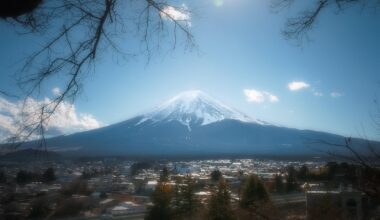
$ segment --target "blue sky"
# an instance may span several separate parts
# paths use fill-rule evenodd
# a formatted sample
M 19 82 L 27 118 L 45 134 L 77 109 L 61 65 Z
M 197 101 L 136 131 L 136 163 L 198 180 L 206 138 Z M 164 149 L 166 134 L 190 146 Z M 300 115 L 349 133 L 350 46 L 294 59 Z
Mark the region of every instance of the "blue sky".
M 337 15 L 333 10 L 326 11 L 321 16 L 315 28 L 309 33 L 310 41 L 297 48 L 294 42 L 284 40 L 281 31 L 287 18 L 292 16 L 303 9 L 297 6 L 278 14 L 271 12 L 268 1 L 260 0 L 198 0 L 194 1 L 178 1 L 178 4 L 186 4 L 196 12 L 191 15 L 191 29 L 195 37 L 198 47 L 190 52 L 179 47 L 174 51 L 156 53 L 148 63 L 145 56 L 139 56 L 126 62 L 115 62 L 115 56 L 111 53 L 103 54 L 96 66 L 95 72 L 90 74 L 86 80 L 82 93 L 75 103 L 76 112 L 91 114 L 95 119 L 103 124 L 111 124 L 131 117 L 147 110 L 182 91 L 197 89 L 205 92 L 251 116 L 274 124 L 303 129 L 311 129 L 331 132 L 349 136 L 366 135 L 370 138 L 380 140 L 371 122 L 370 116 L 375 110 L 373 100 L 380 92 L 380 14 L 358 8 L 354 8 Z M 40 36 L 19 36 L 8 25 L 0 24 L 1 33 L 0 38 L 0 65 L 1 69 L 0 86 L 11 91 L 15 90 L 11 75 L 26 55 L 38 47 Z M 50 96 L 53 88 L 61 86 L 58 78 L 52 81 L 51 88 L 46 88 L 46 96 Z M 304 82 L 298 84 L 298 90 L 289 89 L 290 82 Z M 125 39 L 125 44 L 130 47 L 131 41 Z M 163 43 L 163 47 L 170 48 L 170 43 Z

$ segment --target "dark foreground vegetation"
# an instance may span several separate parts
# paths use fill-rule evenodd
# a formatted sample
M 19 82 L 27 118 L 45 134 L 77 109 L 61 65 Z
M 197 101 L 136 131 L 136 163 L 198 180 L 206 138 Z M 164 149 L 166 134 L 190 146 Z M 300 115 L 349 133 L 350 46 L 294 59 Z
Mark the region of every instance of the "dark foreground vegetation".
M 181 162 L 159 161 L 149 161 L 135 162 L 109 158 L 83 162 L 51 163 L 49 169 L 38 169 L 47 165 L 45 164 L 24 167 L 20 164 L 3 166 L 0 172 L 1 200 L 0 219 L 50 219 L 71 218 L 90 219 L 94 217 L 108 219 L 116 218 L 127 219 L 131 217 L 139 219 L 277 219 L 374 219 L 379 216 L 378 208 L 380 204 L 379 195 L 370 184 L 375 176 L 367 177 L 366 168 L 353 164 L 332 162 L 289 162 L 269 160 L 204 160 Z M 193 170 L 185 170 L 193 167 L 201 167 Z

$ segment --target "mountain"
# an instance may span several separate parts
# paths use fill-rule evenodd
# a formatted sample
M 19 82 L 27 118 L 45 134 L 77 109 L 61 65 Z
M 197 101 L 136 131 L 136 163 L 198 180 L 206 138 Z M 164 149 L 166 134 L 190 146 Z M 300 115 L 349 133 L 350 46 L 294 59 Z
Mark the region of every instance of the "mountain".
M 117 155 L 164 156 L 187 155 L 223 155 L 227 154 L 240 155 L 255 155 L 259 154 L 274 155 L 321 155 L 330 150 L 337 152 L 338 149 L 330 146 L 322 145 L 319 140 L 341 144 L 345 138 L 341 136 L 328 133 L 308 130 L 301 130 L 276 126 L 257 119 L 252 118 L 236 110 L 200 91 L 188 91 L 179 94 L 151 111 L 122 122 L 98 129 L 47 139 L 47 145 L 49 149 L 57 149 L 61 152 L 70 152 L 75 155 Z M 358 139 L 352 139 L 359 146 L 364 145 L 365 141 Z M 34 142 L 24 143 L 25 147 L 33 147 Z
M 39 150 L 33 149 L 25 149 L 17 151 L 13 152 L 10 152 L 0 156 L 0 163 L 15 162 L 36 161 L 53 161 L 62 160 L 62 156 L 56 152 Z
M 233 120 L 263 124 L 261 121 L 255 120 L 244 114 L 224 104 L 201 91 L 196 90 L 194 91 L 189 91 L 181 93 L 159 106 L 153 111 L 143 115 L 143 117 L 136 125 L 149 121 L 152 123 L 166 123 L 172 121 L 176 121 L 187 127 L 190 132 L 192 127 L 206 125 L 228 119 Z

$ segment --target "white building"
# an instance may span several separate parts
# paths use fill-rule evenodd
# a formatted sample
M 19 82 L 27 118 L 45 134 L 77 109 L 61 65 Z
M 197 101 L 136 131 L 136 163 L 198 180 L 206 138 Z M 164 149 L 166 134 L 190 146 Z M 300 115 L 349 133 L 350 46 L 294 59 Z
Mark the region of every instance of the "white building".
M 113 216 L 124 215 L 140 213 L 144 213 L 146 211 L 146 207 L 143 205 L 137 204 L 131 201 L 127 201 L 123 203 L 118 205 L 111 209 L 111 213 Z
M 156 180 L 150 180 L 152 181 L 148 181 L 146 185 L 145 189 L 150 191 L 154 191 L 158 183 Z

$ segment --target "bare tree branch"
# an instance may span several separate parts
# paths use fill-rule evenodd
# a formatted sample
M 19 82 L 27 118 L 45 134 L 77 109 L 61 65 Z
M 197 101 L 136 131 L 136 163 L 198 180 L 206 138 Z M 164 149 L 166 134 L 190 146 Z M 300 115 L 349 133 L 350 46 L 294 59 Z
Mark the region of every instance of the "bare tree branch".
M 328 142 L 323 140 L 319 140 L 315 143 L 323 144 L 329 146 L 341 148 L 346 150 L 350 155 L 337 153 L 333 151 L 329 151 L 325 152 L 329 155 L 339 159 L 342 159 L 354 164 L 359 165 L 360 169 L 358 175 L 358 185 L 361 190 L 371 197 L 374 198 L 380 199 L 380 163 L 377 151 L 370 141 L 368 141 L 368 147 L 372 155 L 365 156 L 354 148 L 352 142 L 352 138 L 345 138 L 344 144 L 339 144 Z
M 309 4 L 312 4 L 311 8 L 305 10 L 301 12 L 296 16 L 288 19 L 282 32 L 283 36 L 288 40 L 294 40 L 300 44 L 306 39 L 308 39 L 308 34 L 315 26 L 321 14 L 329 8 L 335 8 L 337 13 L 343 12 L 345 10 L 356 5 L 361 4 L 363 7 L 374 8 L 376 9 L 380 5 L 380 1 L 376 0 L 369 0 L 371 1 L 363 0 L 314 0 Z M 300 1 L 292 0 L 272 0 L 271 8 L 276 12 L 289 8 L 296 3 Z
M 131 19 L 124 16 L 124 7 L 127 1 L 117 0 L 55 0 L 53 1 L 44 1 L 33 10 L 27 12 L 23 15 L 11 16 L 3 18 L 15 25 L 20 24 L 34 32 L 42 32 L 47 31 L 54 34 L 40 49 L 27 58 L 18 74 L 18 85 L 25 93 L 25 104 L 29 97 L 40 97 L 42 89 L 51 78 L 60 76 L 65 79 L 62 91 L 59 95 L 48 102 L 42 102 L 38 110 L 34 113 L 25 114 L 17 133 L 8 140 L 19 144 L 35 135 L 44 139 L 46 130 L 52 115 L 63 102 L 73 102 L 80 92 L 87 73 L 93 70 L 97 59 L 108 48 L 125 57 L 132 54 L 123 51 L 113 39 L 129 32 L 124 32 L 124 26 L 131 23 Z M 191 13 L 185 6 L 178 7 L 168 3 L 164 0 L 150 0 L 140 1 L 128 0 L 130 4 L 134 6 L 133 10 L 140 11 L 140 17 L 136 27 L 138 31 L 143 27 L 142 43 L 146 45 L 149 61 L 151 54 L 151 43 L 153 35 L 159 36 L 164 30 L 166 24 L 173 27 L 174 49 L 177 42 L 177 33 L 183 33 L 187 44 L 190 48 L 195 46 L 193 36 L 188 22 L 172 15 L 167 9 L 170 7 L 180 13 Z M 60 28 L 48 27 L 52 25 L 61 24 Z M 159 40 L 152 43 L 159 45 Z

